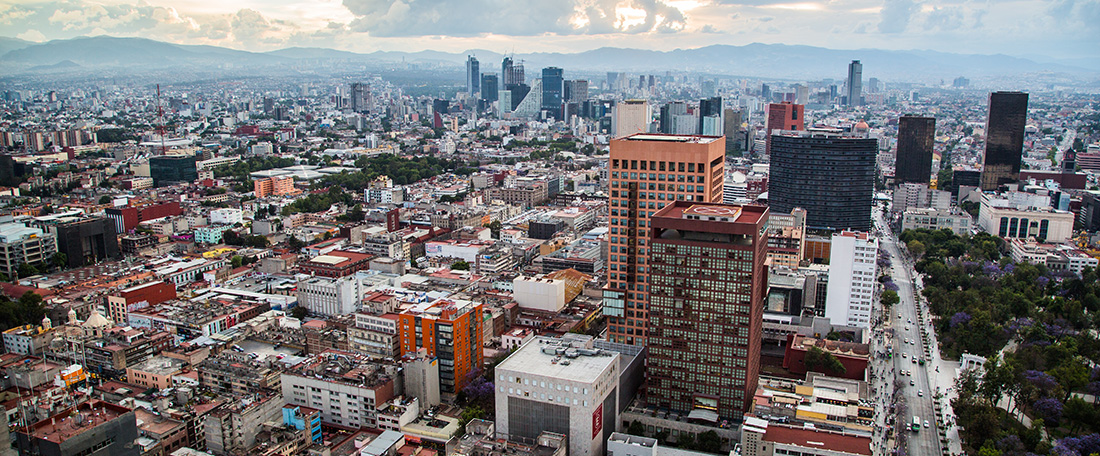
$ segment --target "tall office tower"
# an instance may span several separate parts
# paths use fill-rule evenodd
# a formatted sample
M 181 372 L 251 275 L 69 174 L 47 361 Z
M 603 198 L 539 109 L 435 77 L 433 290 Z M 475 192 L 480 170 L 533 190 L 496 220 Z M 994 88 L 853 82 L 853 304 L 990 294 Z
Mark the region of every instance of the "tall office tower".
M 498 77 L 494 74 L 489 73 L 481 75 L 481 87 L 480 85 L 481 94 L 480 99 L 487 103 L 497 101 L 498 97 Z
M 722 200 L 724 169 L 725 138 L 719 137 L 638 134 L 610 141 L 610 200 L 609 282 L 604 292 L 604 313 L 608 318 L 608 340 L 635 345 L 645 345 L 648 320 L 648 260 L 649 220 L 652 215 L 674 201 L 716 203 Z
M 876 78 L 869 78 L 868 85 L 867 89 L 868 93 L 878 93 L 880 90 L 881 82 Z
M 872 303 L 877 275 L 877 262 L 878 240 L 870 237 L 864 232 L 843 231 L 832 236 L 831 245 L 829 278 L 827 289 L 825 315 L 833 325 L 845 325 L 866 328 L 870 326 Z
M 989 97 L 989 110 L 986 126 L 986 140 L 981 187 L 983 191 L 995 190 L 1001 185 L 1017 181 L 1020 173 L 1029 94 L 1020 92 L 992 92 Z
M 619 81 L 620 73 L 616 72 L 607 72 L 606 78 L 607 80 L 607 90 L 616 90 Z
M 669 102 L 659 108 L 659 125 L 658 130 L 660 133 L 669 134 L 677 133 L 675 130 L 673 118 L 676 116 L 687 116 L 687 104 L 683 102 Z
M 773 103 L 768 105 L 766 109 L 766 121 L 765 154 L 770 156 L 771 152 L 772 134 L 777 131 L 796 130 L 804 130 L 804 106 L 787 102 L 782 103 Z
M 859 60 L 853 60 L 850 64 L 848 70 L 848 76 L 846 84 L 846 106 L 858 106 L 862 105 L 862 65 Z
M 366 84 L 359 82 L 351 84 L 350 96 L 350 107 L 353 112 L 365 112 L 369 111 L 368 101 L 369 95 L 369 89 Z
M 542 69 L 542 109 L 548 112 L 551 117 L 558 120 L 562 120 L 562 107 L 564 87 L 563 69 L 555 67 L 550 67 Z
M 905 183 L 914 183 L 929 184 L 930 180 L 935 130 L 935 117 L 907 116 L 900 117 L 899 124 L 895 168 L 895 183 L 899 185 Z
M 644 133 L 648 132 L 651 114 L 647 100 L 625 100 L 613 106 L 612 121 L 612 134 L 614 138 L 619 138 L 639 133 Z
M 809 101 L 809 87 L 801 84 L 794 85 L 795 95 L 795 104 L 806 105 Z
M 807 226 L 811 228 L 839 230 L 844 229 L 867 231 L 871 228 L 871 213 L 876 167 L 877 140 L 854 136 L 834 128 L 812 128 L 807 131 L 784 131 L 773 133 L 768 193 L 771 210 L 777 213 L 789 213 L 796 208 L 804 208 L 808 213 Z
M 716 412 L 719 419 L 734 420 L 746 412 L 757 388 L 764 305 L 768 284 L 766 260 L 768 207 L 744 206 L 676 201 L 658 212 L 650 219 L 649 328 L 647 346 L 649 351 L 646 370 L 648 403 L 685 413 L 698 409 Z
M 697 134 L 704 134 L 704 128 L 705 118 L 717 115 L 719 118 L 722 114 L 722 97 L 710 97 L 712 98 L 701 99 L 700 104 L 699 117 L 697 130 Z
M 507 88 L 508 86 L 516 83 L 513 79 L 514 72 L 513 67 L 513 58 L 505 56 L 502 60 L 500 82 L 502 88 Z
M 480 92 L 480 65 L 475 56 L 469 55 L 466 64 L 466 71 L 467 93 L 471 97 Z
M 570 80 L 565 82 L 565 93 L 564 98 L 566 102 L 574 102 L 581 103 L 588 100 L 588 80 Z
M 764 102 L 770 102 L 772 95 L 772 93 L 770 87 L 766 84 L 762 84 L 761 93 L 761 97 L 763 98 Z
M 743 111 L 726 108 L 723 115 L 723 134 L 726 138 L 726 147 L 727 153 L 743 150 L 745 140 L 743 132 L 741 130 Z
M 265 115 L 272 115 L 274 110 L 275 100 L 271 98 L 265 97 L 263 100 L 263 107 Z

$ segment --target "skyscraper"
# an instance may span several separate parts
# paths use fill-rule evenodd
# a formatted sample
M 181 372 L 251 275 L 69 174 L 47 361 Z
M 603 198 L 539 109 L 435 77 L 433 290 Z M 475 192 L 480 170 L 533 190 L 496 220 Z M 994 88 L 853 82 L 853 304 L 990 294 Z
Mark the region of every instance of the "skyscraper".
M 625 100 L 618 103 L 613 107 L 612 122 L 612 135 L 617 138 L 639 133 L 647 133 L 651 114 L 647 100 Z
M 565 91 L 564 98 L 565 102 L 577 102 L 579 103 L 588 100 L 588 80 L 570 80 L 565 82 Z
M 769 209 L 762 206 L 745 206 L 677 201 L 654 214 L 650 221 L 649 323 L 647 371 L 649 404 L 682 412 L 698 409 L 713 410 L 723 419 L 737 419 L 746 411 L 757 388 L 764 302 L 768 284 L 766 223 Z
M 481 95 L 480 99 L 487 103 L 491 103 L 498 100 L 498 77 L 494 74 L 489 73 L 481 75 Z
M 771 150 L 772 134 L 777 131 L 796 130 L 804 130 L 804 106 L 787 102 L 781 103 L 772 103 L 768 105 L 766 109 L 767 113 L 765 130 L 766 136 L 765 153 L 770 156 Z
M 550 67 L 542 69 L 542 109 L 548 112 L 551 117 L 558 120 L 562 120 L 562 107 L 564 87 L 563 69 L 555 67 Z
M 357 82 L 351 84 L 350 97 L 350 107 L 353 112 L 367 112 L 369 109 L 368 103 L 369 89 L 365 83 Z
M 807 131 L 784 131 L 772 134 L 771 165 L 768 190 L 769 206 L 775 213 L 790 213 L 794 208 L 801 207 L 807 211 L 807 226 L 811 228 L 840 230 L 845 229 L 868 231 L 871 225 L 871 213 L 876 167 L 877 140 L 854 136 L 834 128 L 812 128 Z
M 986 141 L 981 186 L 983 191 L 995 190 L 1001 185 L 1017 181 L 1021 168 L 1022 152 L 1029 94 L 1020 92 L 992 92 L 989 97 L 989 109 L 986 126 Z
M 637 134 L 611 141 L 610 160 L 610 237 L 608 257 L 609 282 L 604 292 L 604 313 L 608 318 L 608 340 L 640 346 L 646 344 L 648 304 L 648 261 L 649 219 L 655 212 L 676 201 L 716 203 L 721 201 L 724 175 L 725 138 L 682 135 Z
M 929 184 L 930 180 L 935 130 L 935 117 L 907 116 L 900 117 L 899 122 L 898 137 L 895 167 L 895 183 L 899 185 L 903 183 L 916 183 Z
M 510 87 L 514 85 L 525 84 L 524 67 L 522 63 L 516 64 L 511 57 L 504 57 L 502 64 L 502 71 L 500 79 L 501 86 L 506 89 L 510 89 Z
M 711 97 L 709 98 L 701 99 L 700 104 L 697 134 L 709 134 L 704 131 L 704 124 L 707 117 L 717 116 L 720 118 L 722 114 L 722 97 Z M 721 135 L 720 128 L 719 126 L 719 131 L 710 133 L 710 135 Z
M 846 106 L 858 106 L 862 105 L 862 65 L 859 60 L 853 60 L 850 64 L 848 70 L 848 74 L 846 86 Z
M 471 97 L 480 92 L 480 74 L 479 61 L 473 56 L 469 54 L 466 64 L 466 70 L 467 92 Z

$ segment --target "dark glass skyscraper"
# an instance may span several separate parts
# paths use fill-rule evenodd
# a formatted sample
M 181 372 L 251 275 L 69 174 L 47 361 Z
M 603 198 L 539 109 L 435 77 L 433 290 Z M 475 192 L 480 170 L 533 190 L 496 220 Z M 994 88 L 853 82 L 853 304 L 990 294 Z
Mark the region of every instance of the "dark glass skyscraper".
M 480 92 L 480 74 L 479 61 L 474 56 L 469 55 L 466 65 L 467 77 L 467 93 L 471 96 Z
M 713 410 L 721 419 L 738 419 L 746 411 L 756 391 L 759 373 L 763 309 L 768 285 L 766 224 L 769 209 L 761 206 L 740 206 L 675 200 L 650 218 L 649 326 L 647 372 L 647 401 L 655 406 L 688 413 L 696 409 Z
M 1001 185 L 1017 181 L 1020 171 L 1028 102 L 1028 94 L 1020 92 L 992 92 L 989 98 L 989 110 L 986 126 L 986 140 L 981 187 L 983 191 L 995 190 Z
M 722 97 L 715 97 L 700 99 L 700 109 L 696 134 L 704 134 L 704 119 L 709 116 L 722 116 Z
M 562 119 L 562 107 L 564 87 L 563 69 L 555 67 L 550 67 L 542 69 L 542 109 L 546 111 L 555 119 Z
M 769 205 L 775 213 L 790 213 L 796 206 L 807 210 L 807 227 L 838 230 L 845 229 L 867 231 L 871 226 L 871 215 L 876 167 L 877 140 L 853 136 L 838 129 L 815 128 L 804 131 L 783 131 L 772 135 L 771 166 L 768 193 Z
M 483 74 L 481 77 L 481 94 L 480 99 L 488 103 L 497 101 L 499 95 L 498 90 L 498 79 L 497 75 L 489 73 L 491 74 Z
M 935 129 L 935 117 L 902 116 L 899 120 L 898 139 L 895 166 L 895 184 L 910 183 L 930 184 L 930 180 Z

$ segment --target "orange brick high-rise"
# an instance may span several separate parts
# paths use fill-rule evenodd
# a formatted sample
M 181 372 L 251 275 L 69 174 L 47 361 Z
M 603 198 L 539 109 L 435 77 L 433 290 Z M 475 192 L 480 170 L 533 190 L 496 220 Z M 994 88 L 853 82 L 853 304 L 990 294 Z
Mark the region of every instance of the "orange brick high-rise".
M 645 346 L 648 320 L 648 241 L 650 232 L 649 217 L 674 201 L 707 202 L 721 202 L 724 178 L 725 137 L 711 136 L 636 134 L 611 141 L 609 171 L 609 221 L 608 284 L 604 291 L 604 313 L 608 318 L 608 337 L 611 341 Z

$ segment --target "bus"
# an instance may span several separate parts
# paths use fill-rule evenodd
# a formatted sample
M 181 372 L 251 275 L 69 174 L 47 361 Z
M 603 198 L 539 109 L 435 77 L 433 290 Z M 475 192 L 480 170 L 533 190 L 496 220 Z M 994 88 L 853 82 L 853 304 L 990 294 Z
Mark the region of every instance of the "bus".
M 918 432 L 921 428 L 921 422 L 919 416 L 914 416 L 912 421 L 911 430 L 914 432 Z

